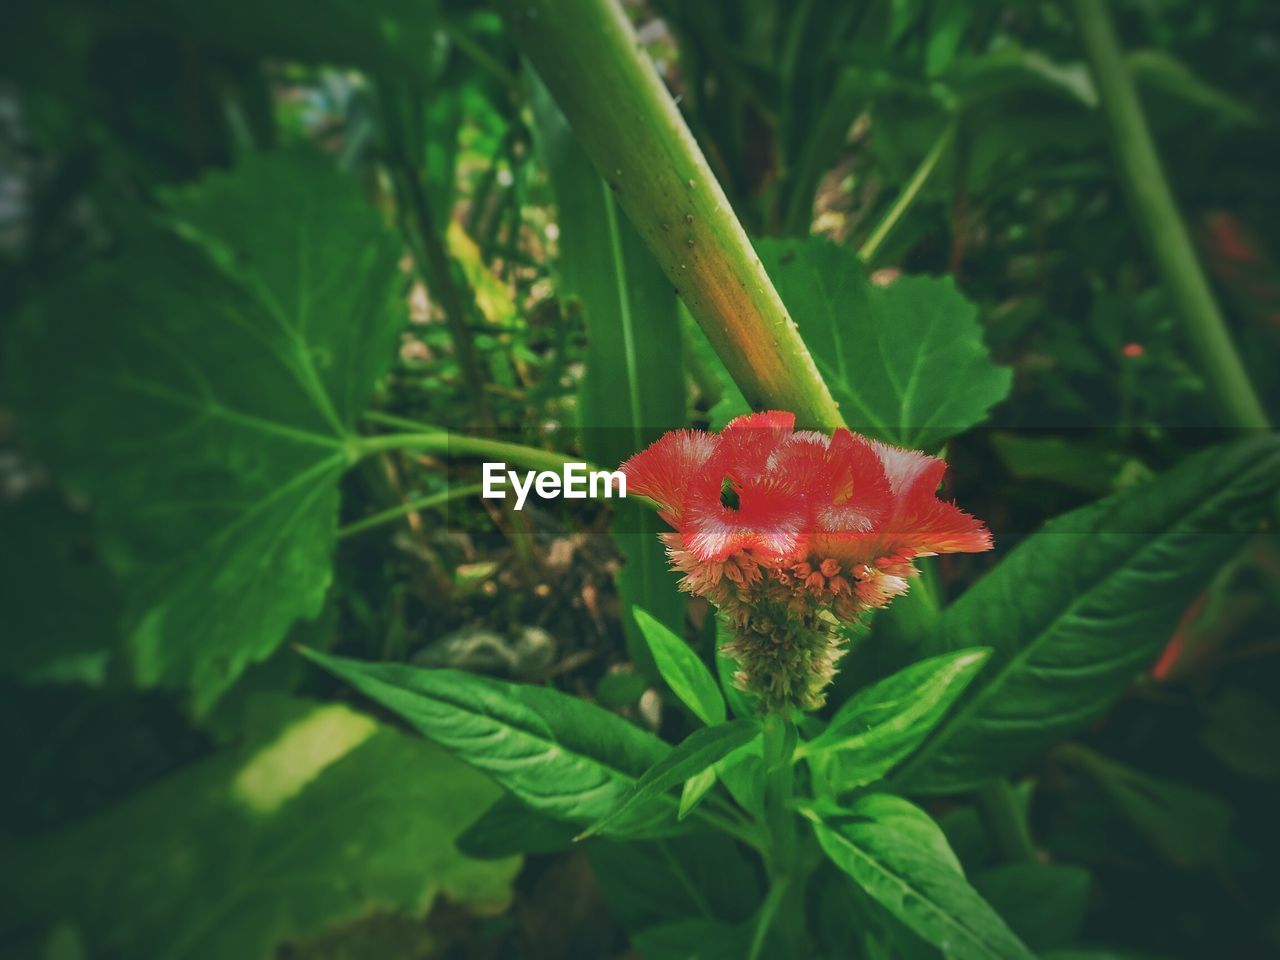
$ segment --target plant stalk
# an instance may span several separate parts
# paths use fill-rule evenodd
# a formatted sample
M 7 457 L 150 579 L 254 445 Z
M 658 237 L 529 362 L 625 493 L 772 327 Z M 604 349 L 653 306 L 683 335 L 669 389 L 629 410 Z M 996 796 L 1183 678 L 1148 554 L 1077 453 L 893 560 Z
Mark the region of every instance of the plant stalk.
M 481 484 L 469 484 L 448 489 L 437 493 L 414 499 L 353 522 L 340 528 L 337 533 L 338 538 L 342 539 L 394 521 L 409 514 L 427 510 L 447 503 L 451 500 L 478 494 L 484 489 Z
M 639 43 L 618 0 L 497 0 L 511 34 L 546 83 L 582 144 L 751 404 L 789 409 L 803 426 L 830 430 L 842 424 L 841 416 L 804 343 L 676 105 Z
M 1269 421 L 1237 352 L 1177 207 L 1153 140 L 1105 0 L 1074 0 L 1077 20 L 1130 204 L 1183 328 L 1220 407 L 1235 427 L 1268 429 Z
M 765 716 L 763 738 L 764 814 L 769 840 L 765 858 L 770 888 L 757 916 L 757 924 L 753 937 L 751 956 L 762 949 L 771 924 L 777 920 L 781 939 L 788 944 L 792 955 L 797 955 L 804 937 L 802 904 L 779 910 L 781 903 L 801 898 L 803 893 L 803 868 L 800 862 L 797 815 L 791 806 L 794 790 L 795 766 L 793 760 L 798 741 L 798 733 L 789 711 L 774 711 Z
M 890 233 L 911 207 L 954 138 L 958 122 L 953 119 L 948 122 L 897 197 L 892 205 L 859 249 L 859 256 L 866 264 L 871 264 Z

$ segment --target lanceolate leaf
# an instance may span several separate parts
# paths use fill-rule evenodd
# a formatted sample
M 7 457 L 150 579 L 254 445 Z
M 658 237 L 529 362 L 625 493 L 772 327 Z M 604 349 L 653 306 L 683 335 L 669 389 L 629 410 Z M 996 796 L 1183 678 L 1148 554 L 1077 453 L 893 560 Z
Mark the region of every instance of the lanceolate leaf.
M 952 280 L 905 276 L 887 287 L 872 286 L 852 249 L 817 237 L 800 240 L 763 239 L 757 242 L 758 253 L 796 323 L 849 428 L 885 441 L 913 448 L 930 448 L 986 418 L 987 411 L 1006 396 L 1012 383 L 1010 369 L 994 365 L 983 342 L 976 308 L 955 289 Z
M 641 809 L 676 785 L 703 772 L 737 748 L 752 740 L 760 731 L 760 725 L 754 720 L 740 719 L 696 731 L 668 753 L 664 758 L 644 773 L 633 789 L 614 810 L 591 826 L 582 836 L 595 835 L 622 821 L 635 810 Z
M 215 175 L 168 197 L 174 230 L 137 230 L 122 256 L 32 308 L 17 334 L 11 372 L 25 435 L 62 478 L 90 495 L 103 537 L 104 555 L 124 585 L 124 622 L 136 677 L 141 683 L 189 687 L 199 708 L 211 703 L 247 665 L 272 653 L 296 618 L 317 615 L 329 583 L 340 475 L 352 461 L 351 431 L 374 381 L 390 362 L 400 324 L 392 299 L 398 247 L 353 182 L 316 155 L 250 157 L 232 173 Z
M 1012 770 L 1049 744 L 1083 727 L 1115 698 L 1169 638 L 1179 616 L 1216 571 L 1240 546 L 1280 489 L 1280 439 L 1262 435 L 1193 456 L 1167 475 L 1056 519 L 1022 545 L 942 615 L 936 641 L 942 648 L 963 648 L 978 642 L 996 644 L 996 652 L 971 693 L 901 771 L 901 785 L 916 792 L 949 792 L 965 789 Z
M 860 799 L 842 815 L 810 813 L 819 844 L 835 864 L 851 876 L 863 890 L 915 932 L 939 948 L 944 956 L 964 960 L 1033 960 L 1033 955 L 957 871 L 954 857 L 944 857 L 933 843 L 925 844 L 916 830 L 905 831 L 898 819 L 905 815 L 902 803 L 891 806 L 893 817 L 883 818 L 879 798 L 873 795 Z M 915 809 L 916 817 L 928 821 L 927 815 Z
M 606 710 L 549 688 L 508 683 L 455 670 L 424 670 L 397 664 L 366 663 L 305 650 L 308 657 L 406 720 L 412 727 L 470 764 L 486 772 L 529 807 L 564 820 L 591 823 L 611 813 L 643 774 L 669 754 L 669 748 L 661 741 Z M 666 821 L 675 821 L 675 798 L 658 797 L 625 820 L 615 823 L 612 832 L 632 834 L 648 831 Z
M 877 780 L 917 748 L 985 663 L 992 651 L 980 647 L 934 657 L 911 666 L 862 691 L 844 704 L 821 734 L 801 747 L 801 753 L 825 764 L 834 790 L 849 790 Z
M 684 425 L 686 393 L 677 300 L 671 285 L 627 218 L 618 210 L 614 195 L 578 145 L 564 118 L 537 77 L 526 71 L 535 113 L 537 140 L 555 193 L 560 254 L 556 267 L 568 311 L 580 311 L 587 335 L 586 363 L 579 400 L 584 453 L 599 464 L 616 465 L 651 443 L 666 430 Z M 618 582 L 624 609 L 624 624 L 633 658 L 648 667 L 646 649 L 628 612 L 634 604 L 648 610 L 657 620 L 678 631 L 686 608 L 657 535 L 664 527 L 651 510 L 625 502 L 619 506 L 613 532 L 625 558 Z
M 709 726 L 725 722 L 726 706 L 717 684 L 707 667 L 685 641 L 655 619 L 645 609 L 635 608 L 633 612 L 637 623 L 646 640 L 659 672 L 675 694 L 705 724 Z
M 714 786 L 717 780 L 716 769 L 714 765 L 699 773 L 694 775 L 685 782 L 680 798 L 677 818 L 682 821 L 694 810 L 706 795 Z

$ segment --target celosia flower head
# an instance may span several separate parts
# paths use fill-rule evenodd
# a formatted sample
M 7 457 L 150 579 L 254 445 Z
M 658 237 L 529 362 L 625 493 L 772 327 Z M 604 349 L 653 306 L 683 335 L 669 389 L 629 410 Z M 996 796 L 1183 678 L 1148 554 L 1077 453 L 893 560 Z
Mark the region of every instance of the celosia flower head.
M 981 522 L 935 495 L 947 467 L 944 461 L 916 451 L 895 447 L 840 429 L 830 436 L 814 431 L 795 431 L 793 414 L 773 411 L 737 418 L 718 434 L 690 430 L 672 431 L 622 465 L 630 491 L 652 499 L 674 532 L 663 535 L 673 565 L 684 574 L 681 588 L 711 600 L 726 617 L 735 637 L 724 649 L 740 663 L 737 685 L 762 697 L 769 707 L 819 707 L 844 647 L 835 628 L 907 591 L 917 556 L 990 550 L 992 537 Z

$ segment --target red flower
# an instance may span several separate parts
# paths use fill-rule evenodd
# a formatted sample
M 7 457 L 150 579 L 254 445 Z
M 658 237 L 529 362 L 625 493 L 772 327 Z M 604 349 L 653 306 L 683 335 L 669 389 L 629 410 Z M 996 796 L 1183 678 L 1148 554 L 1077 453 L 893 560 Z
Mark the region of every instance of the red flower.
M 709 598 L 725 611 L 738 632 L 781 638 L 816 631 L 829 635 L 824 610 L 846 622 L 906 591 L 914 558 L 938 553 L 984 551 L 993 545 L 984 524 L 935 495 L 946 468 L 946 462 L 919 452 L 891 446 L 839 429 L 830 437 L 814 431 L 795 431 L 793 414 L 773 411 L 737 418 L 718 435 L 686 430 L 669 433 L 622 465 L 630 491 L 650 497 L 676 532 L 664 536 L 674 565 L 684 573 L 683 589 Z M 784 691 L 760 692 L 776 701 L 813 704 L 816 692 L 793 689 L 801 678 L 791 676 Z M 821 664 L 799 662 L 796 669 L 825 671 L 828 680 L 840 651 L 828 642 Z M 812 643 L 800 658 L 818 654 Z

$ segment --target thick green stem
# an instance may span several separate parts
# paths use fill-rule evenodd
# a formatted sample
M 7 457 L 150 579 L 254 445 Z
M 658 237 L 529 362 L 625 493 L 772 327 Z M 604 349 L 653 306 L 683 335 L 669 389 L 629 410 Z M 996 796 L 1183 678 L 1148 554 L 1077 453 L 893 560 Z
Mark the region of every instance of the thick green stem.
M 583 146 L 751 403 L 791 410 L 804 426 L 832 429 L 843 421 L 797 330 L 676 105 L 640 45 L 618 0 L 497 0 L 509 30 L 553 94 Z
M 1106 0 L 1074 0 L 1077 19 L 1130 203 L 1185 333 L 1195 351 L 1221 410 L 1236 427 L 1267 428 L 1270 424 L 1239 357 L 1175 203 L 1113 25 Z

